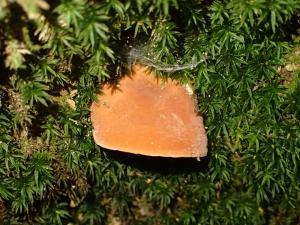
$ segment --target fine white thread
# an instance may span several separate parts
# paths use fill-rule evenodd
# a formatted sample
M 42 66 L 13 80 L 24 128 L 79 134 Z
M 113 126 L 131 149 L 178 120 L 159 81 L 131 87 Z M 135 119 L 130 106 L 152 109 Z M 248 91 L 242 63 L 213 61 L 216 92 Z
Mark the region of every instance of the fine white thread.
M 198 66 L 200 63 L 205 62 L 205 59 L 198 60 L 194 57 L 193 59 L 192 57 L 191 63 L 185 64 L 173 64 L 173 65 L 165 63 L 162 62 L 151 58 L 145 54 L 143 50 L 135 49 L 137 48 L 132 48 L 130 52 L 129 53 L 129 64 L 134 63 L 137 61 L 146 65 L 154 68 L 157 70 L 167 72 L 174 72 L 182 70 L 190 69 L 191 70 Z

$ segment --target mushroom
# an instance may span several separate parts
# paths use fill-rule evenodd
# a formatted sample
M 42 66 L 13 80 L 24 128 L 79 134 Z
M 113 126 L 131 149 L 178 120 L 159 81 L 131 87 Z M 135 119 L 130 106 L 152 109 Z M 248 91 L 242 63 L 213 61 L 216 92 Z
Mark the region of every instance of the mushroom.
M 207 138 L 203 123 L 203 119 L 197 112 L 194 99 L 189 90 L 175 81 L 168 78 L 164 81 L 155 77 L 154 73 L 149 71 L 144 67 L 140 65 L 133 65 L 132 72 L 121 79 L 118 85 L 114 86 L 106 84 L 102 87 L 102 95 L 99 96 L 97 101 L 92 104 L 91 109 L 91 119 L 93 126 L 93 136 L 96 144 L 108 149 L 131 153 L 151 156 L 172 157 L 203 157 L 207 155 Z

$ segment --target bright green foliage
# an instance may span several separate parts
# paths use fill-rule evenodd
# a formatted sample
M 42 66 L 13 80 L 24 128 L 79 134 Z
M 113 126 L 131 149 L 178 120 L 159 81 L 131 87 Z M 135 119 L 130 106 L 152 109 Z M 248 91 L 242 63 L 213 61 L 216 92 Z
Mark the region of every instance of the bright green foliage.
M 73 0 L 48 1 L 44 0 L 1 0 L 0 6 L 0 224 L 177 224 L 181 225 L 204 224 L 269 224 L 300 224 L 300 43 L 297 31 L 300 27 L 300 0 L 238 0 L 216 1 L 164 0 L 109 0 L 105 1 Z M 115 80 L 129 67 L 127 54 L 132 46 L 141 49 L 156 61 L 171 64 L 187 64 L 193 61 L 205 60 L 193 69 L 160 75 L 174 77 L 192 84 L 199 99 L 199 111 L 203 114 L 209 141 L 209 156 L 199 162 L 173 167 L 155 170 L 157 160 L 149 158 L 150 166 L 143 169 L 133 163 L 133 159 L 126 163 L 95 144 L 92 137 L 89 107 L 97 94 L 99 85 L 109 79 Z

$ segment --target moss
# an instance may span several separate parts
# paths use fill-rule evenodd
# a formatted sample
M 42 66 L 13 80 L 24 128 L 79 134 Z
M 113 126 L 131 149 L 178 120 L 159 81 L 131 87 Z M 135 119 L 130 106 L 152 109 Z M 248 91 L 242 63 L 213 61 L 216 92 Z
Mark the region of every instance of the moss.
M 222 224 L 296 224 L 300 222 L 299 170 L 300 134 L 299 40 L 298 36 L 300 5 L 298 0 L 255 1 L 194 1 L 176 0 L 154 1 L 141 0 L 137 1 L 79 1 L 75 0 L 57 1 L 4 1 L 0 5 L 0 72 L 0 224 Z M 99 86 L 109 79 L 116 81 L 130 67 L 127 53 L 133 47 L 150 54 L 151 58 L 162 65 L 176 64 L 187 65 L 196 60 L 202 62 L 194 68 L 160 75 L 190 82 L 199 100 L 198 105 L 205 122 L 209 141 L 209 156 L 199 162 L 191 161 L 135 157 L 131 155 L 115 154 L 96 145 L 92 139 L 89 107 L 99 91 Z

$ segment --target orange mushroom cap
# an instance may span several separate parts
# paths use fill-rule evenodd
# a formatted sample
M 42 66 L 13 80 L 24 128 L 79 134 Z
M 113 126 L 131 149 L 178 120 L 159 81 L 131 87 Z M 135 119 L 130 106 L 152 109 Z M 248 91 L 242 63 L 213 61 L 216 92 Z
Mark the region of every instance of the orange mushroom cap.
M 96 143 L 101 146 L 108 149 L 131 153 L 151 156 L 172 157 L 203 157 L 207 155 L 207 138 L 203 123 L 203 118 L 195 111 L 195 102 L 193 98 L 184 87 L 177 82 L 170 79 L 164 81 L 157 79 L 153 73 L 148 72 L 146 68 L 139 65 L 133 65 L 133 71 L 130 75 L 124 76 L 116 87 L 112 87 L 107 84 L 103 86 L 102 91 L 103 95 L 99 96 L 98 101 L 93 103 L 91 107 L 91 119 L 93 126 L 93 136 Z

